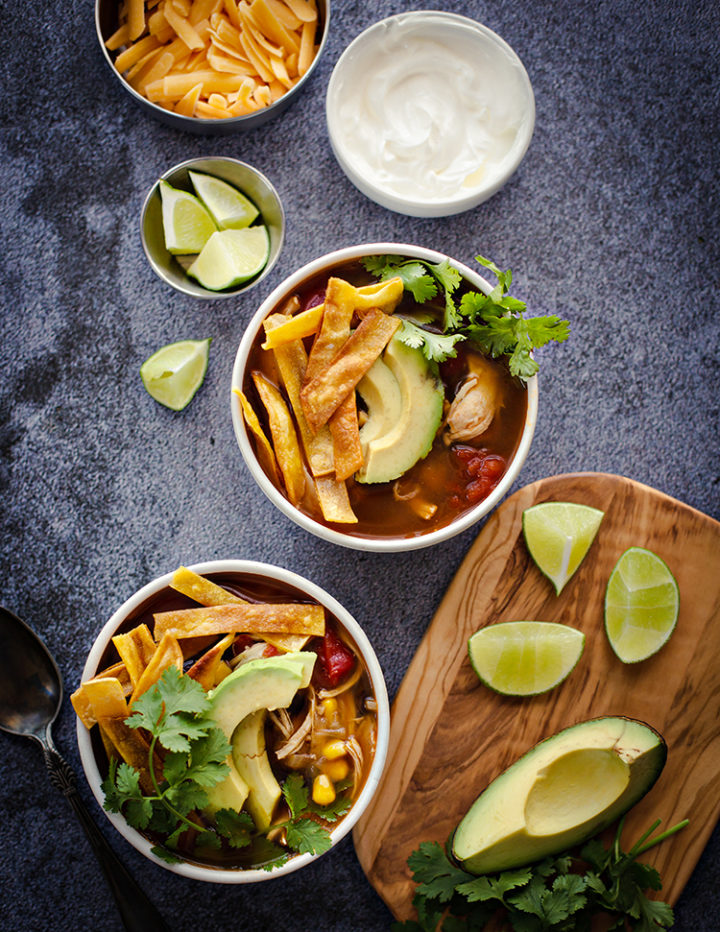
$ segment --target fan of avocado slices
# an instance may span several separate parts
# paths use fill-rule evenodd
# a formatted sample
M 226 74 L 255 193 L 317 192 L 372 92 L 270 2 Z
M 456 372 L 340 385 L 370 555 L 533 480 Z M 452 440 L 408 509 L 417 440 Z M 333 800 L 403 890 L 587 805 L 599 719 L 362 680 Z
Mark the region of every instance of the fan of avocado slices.
M 456 295 L 463 280 L 459 272 L 446 260 L 436 263 L 393 255 L 365 257 L 363 264 L 367 271 L 383 280 L 398 276 L 419 305 L 439 296 L 443 296 L 445 305 L 442 321 L 432 321 L 434 328 L 424 326 L 433 319 L 419 323 L 405 318 L 397 337 L 409 346 L 421 349 L 429 361 L 440 362 L 456 355 L 456 343 L 468 339 L 483 353 L 494 358 L 507 356 L 510 374 L 524 381 L 529 379 L 538 371 L 538 364 L 532 354 L 534 350 L 552 342 L 564 342 L 569 336 L 569 323 L 555 315 L 525 317 L 526 303 L 508 294 L 513 277 L 510 269 L 503 271 L 489 259 L 478 255 L 475 260 L 497 277 L 497 284 L 488 295 L 472 290 L 464 292 L 458 301 Z

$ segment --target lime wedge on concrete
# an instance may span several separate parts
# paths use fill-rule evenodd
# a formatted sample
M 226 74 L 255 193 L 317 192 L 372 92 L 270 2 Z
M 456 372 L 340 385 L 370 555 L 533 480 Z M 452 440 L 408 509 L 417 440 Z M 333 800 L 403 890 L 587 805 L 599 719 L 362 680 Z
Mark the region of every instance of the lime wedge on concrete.
M 162 204 L 162 220 L 166 248 L 171 254 L 178 255 L 199 253 L 217 228 L 213 219 L 201 202 L 193 194 L 174 188 L 162 179 L 159 184 Z
M 249 226 L 258 215 L 259 211 L 252 201 L 236 188 L 221 179 L 202 173 L 190 171 L 188 173 L 196 193 L 213 217 L 219 229 L 241 229 Z
M 527 547 L 538 568 L 552 581 L 558 595 L 577 569 L 591 546 L 605 513 L 589 506 L 566 502 L 544 502 L 526 509 L 523 514 L 523 531 Z
M 157 401 L 172 410 L 179 411 L 187 406 L 204 380 L 207 367 L 209 348 L 212 339 L 198 341 L 188 340 L 166 345 L 149 357 L 141 366 L 140 373 L 144 385 L 149 394 Z
M 267 263 L 270 244 L 266 226 L 259 225 L 239 230 L 226 230 L 215 232 L 187 271 L 193 277 L 204 287 L 210 290 L 223 290 L 243 283 L 258 274 Z
M 633 546 L 622 554 L 611 574 L 606 591 L 605 604 L 605 629 L 612 648 L 624 663 L 639 662 L 653 655 L 668 641 L 676 625 L 679 609 L 679 590 L 676 581 L 666 563 L 651 551 Z
M 498 693 L 514 696 L 529 696 L 546 692 L 561 683 L 575 667 L 583 651 L 585 635 L 577 629 L 561 624 L 537 621 L 517 621 L 488 625 L 472 635 L 467 643 L 471 665 L 483 683 Z

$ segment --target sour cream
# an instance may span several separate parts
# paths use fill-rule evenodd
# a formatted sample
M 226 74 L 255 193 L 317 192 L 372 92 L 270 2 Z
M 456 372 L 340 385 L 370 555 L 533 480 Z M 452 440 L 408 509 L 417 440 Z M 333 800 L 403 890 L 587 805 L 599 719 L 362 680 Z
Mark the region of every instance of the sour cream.
M 331 143 L 339 163 L 352 182 L 371 199 L 393 210 L 417 216 L 443 216 L 471 208 L 496 192 L 517 168 L 529 144 L 534 124 L 534 100 L 529 78 L 519 58 L 500 37 L 475 21 L 448 12 L 424 11 L 393 16 L 370 27 L 348 46 L 334 69 L 327 91 L 327 117 Z

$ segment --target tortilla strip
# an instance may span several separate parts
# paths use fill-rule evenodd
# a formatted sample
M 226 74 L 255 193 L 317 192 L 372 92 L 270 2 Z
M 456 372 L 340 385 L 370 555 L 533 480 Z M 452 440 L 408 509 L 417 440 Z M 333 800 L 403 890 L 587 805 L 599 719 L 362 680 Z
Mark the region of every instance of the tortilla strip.
M 182 566 L 176 570 L 170 583 L 171 587 L 193 599 L 206 607 L 215 605 L 234 604 L 248 604 L 245 600 L 185 567 Z M 287 652 L 301 650 L 307 642 L 308 636 L 297 635 L 265 634 L 264 639 L 280 650 Z M 186 643 L 188 639 L 183 639 L 183 648 Z
M 158 682 L 166 670 L 173 666 L 182 674 L 184 658 L 177 640 L 171 633 L 165 633 L 159 642 L 153 657 L 135 686 L 130 702 L 130 707 L 144 693 Z
M 357 523 L 357 518 L 352 509 L 349 498 L 346 484 L 331 478 L 320 477 L 315 480 L 316 490 L 323 516 L 327 521 L 346 524 Z
M 134 688 L 145 669 L 151 661 L 156 649 L 156 645 L 147 626 L 143 623 L 125 634 L 115 635 L 112 639 L 121 660 L 124 664 L 131 682 Z
M 391 317 L 376 309 L 371 309 L 328 367 L 305 385 L 301 392 L 301 401 L 309 426 L 316 431 L 329 419 L 378 357 L 401 324 L 400 318 Z
M 204 634 L 249 633 L 263 634 L 267 632 L 314 636 L 323 636 L 325 629 L 325 614 L 322 606 L 315 604 L 285 603 L 244 603 L 163 612 L 155 614 L 155 636 L 160 637 L 169 632 L 180 638 Z
M 143 792 L 150 795 L 155 792 L 148 768 L 148 760 L 149 746 L 143 738 L 137 729 L 130 728 L 122 718 L 101 718 L 98 723 L 106 750 L 109 741 L 117 756 L 139 772 L 139 782 Z M 154 763 L 156 773 L 159 777 L 161 771 L 159 760 L 155 754 Z
M 297 505 L 301 500 L 305 491 L 305 473 L 302 456 L 295 429 L 289 410 L 278 388 L 274 385 L 259 371 L 252 371 L 252 378 L 261 400 L 266 409 L 275 453 L 283 478 L 288 498 L 293 505 Z
M 86 683 L 82 683 L 71 696 L 71 702 L 78 717 L 88 729 L 97 723 L 91 702 L 86 689 L 86 685 L 100 679 L 110 679 L 119 683 L 122 689 L 123 696 L 127 697 L 131 694 L 133 686 L 124 664 L 120 662 L 99 673 Z
M 333 440 L 328 429 L 324 428 L 314 434 L 308 426 L 300 400 L 300 392 L 305 376 L 307 364 L 307 353 L 301 339 L 297 339 L 276 348 L 273 352 L 279 373 L 291 404 L 312 476 L 330 475 L 335 467 L 333 448 Z M 267 318 L 264 322 L 266 333 L 270 333 L 275 327 L 280 326 L 290 318 L 283 314 L 275 314 Z
M 363 466 L 363 458 L 359 435 L 359 429 L 356 398 L 352 391 L 344 400 L 329 420 L 328 425 L 333 441 L 333 454 L 335 469 L 335 478 L 339 481 L 345 481 Z
M 215 687 L 220 680 L 218 676 L 221 672 L 223 665 L 229 674 L 229 669 L 222 659 L 224 652 L 232 645 L 235 635 L 229 633 L 201 656 L 187 671 L 187 675 L 197 681 L 207 691 Z
M 324 370 L 337 356 L 349 338 L 354 306 L 355 288 L 343 279 L 331 277 L 328 281 L 325 298 L 325 309 L 320 330 L 314 341 L 309 357 L 306 372 L 306 382 L 311 380 Z
M 233 392 L 238 396 L 245 423 L 258 441 L 256 448 L 256 454 L 261 466 L 275 484 L 280 482 L 275 454 L 273 449 L 260 424 L 257 415 L 245 395 L 238 389 L 234 387 Z

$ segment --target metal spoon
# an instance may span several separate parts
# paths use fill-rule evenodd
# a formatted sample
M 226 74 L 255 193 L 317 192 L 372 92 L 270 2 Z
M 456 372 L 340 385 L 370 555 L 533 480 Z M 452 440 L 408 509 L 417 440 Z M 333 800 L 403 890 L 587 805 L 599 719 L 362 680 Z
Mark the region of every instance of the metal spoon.
M 0 729 L 13 734 L 29 737 L 41 745 L 51 781 L 68 800 L 77 815 L 104 873 L 128 932 L 170 932 L 159 913 L 116 856 L 88 812 L 77 791 L 75 775 L 52 743 L 51 726 L 59 712 L 63 695 L 62 678 L 56 663 L 44 644 L 24 622 L 0 605 Z

